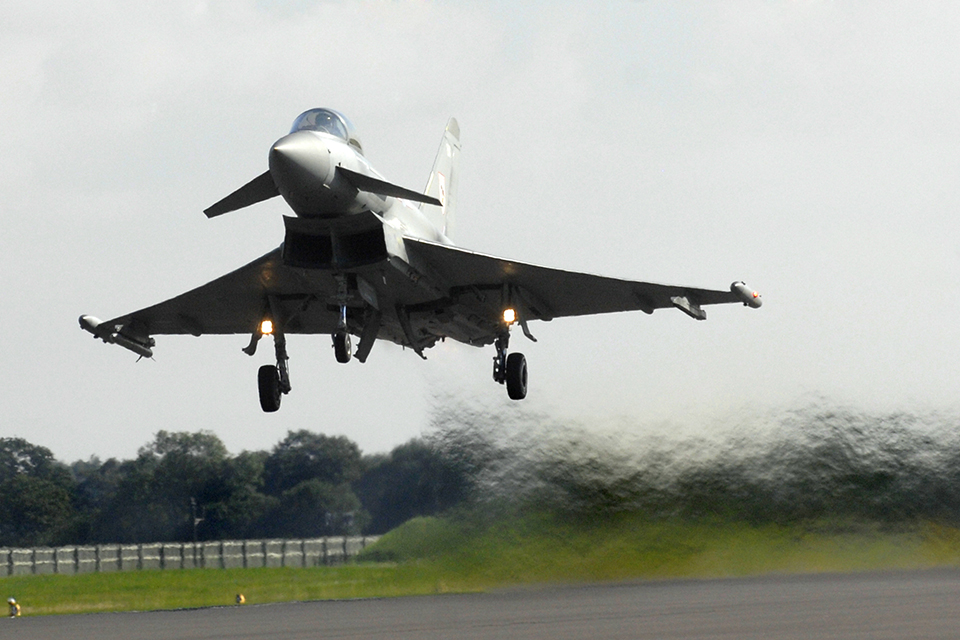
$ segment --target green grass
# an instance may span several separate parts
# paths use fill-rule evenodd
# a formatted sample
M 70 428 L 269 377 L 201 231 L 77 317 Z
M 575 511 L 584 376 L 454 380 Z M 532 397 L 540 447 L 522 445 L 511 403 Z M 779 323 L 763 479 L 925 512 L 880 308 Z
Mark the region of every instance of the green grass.
M 437 592 L 434 583 L 423 580 L 419 572 L 388 564 L 359 564 L 336 567 L 305 568 L 209 569 L 125 572 L 98 574 L 24 576 L 0 579 L 0 589 L 5 589 L 4 597 L 15 596 L 23 607 L 23 615 L 38 615 L 116 611 L 169 609 L 232 605 L 237 593 L 243 593 L 248 604 L 273 602 L 396 596 Z
M 706 578 L 784 573 L 839 572 L 960 566 L 960 529 L 925 522 L 894 527 L 860 522 L 818 522 L 805 526 L 756 525 L 718 520 L 694 521 L 671 520 L 652 522 L 637 516 L 625 516 L 591 524 L 568 522 L 546 514 L 486 521 L 470 518 L 453 520 L 418 517 L 392 532 L 364 552 L 359 563 L 337 567 L 258 569 L 151 571 L 102 574 L 27 576 L 0 579 L 0 584 L 23 604 L 25 615 L 196 607 L 232 604 L 236 593 L 243 593 L 249 603 L 340 598 L 387 597 L 435 593 L 481 591 L 514 585 L 692 577 Z
M 478 588 L 514 583 L 641 579 L 677 577 L 717 577 L 806 572 L 835 572 L 951 566 L 960 566 L 960 530 L 928 523 L 887 527 L 861 522 L 820 522 L 805 526 L 755 525 L 717 520 L 648 522 L 637 516 L 626 516 L 594 525 L 561 522 L 550 516 L 530 516 L 522 519 L 501 521 L 488 526 L 419 518 L 388 534 L 364 554 L 367 558 L 421 563 L 439 571 L 449 583 Z

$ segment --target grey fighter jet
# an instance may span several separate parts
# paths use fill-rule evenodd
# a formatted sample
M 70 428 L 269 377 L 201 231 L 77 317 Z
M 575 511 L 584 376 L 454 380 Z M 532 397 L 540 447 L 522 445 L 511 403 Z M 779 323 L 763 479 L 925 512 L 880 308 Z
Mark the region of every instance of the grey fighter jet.
M 368 163 L 354 127 L 341 113 L 328 109 L 310 109 L 296 119 L 290 132 L 270 147 L 268 170 L 204 211 L 210 218 L 281 195 L 296 215 L 284 217 L 285 235 L 282 245 L 235 271 L 169 300 L 104 322 L 87 315 L 80 317 L 81 327 L 106 343 L 117 344 L 141 356 L 151 358 L 156 334 L 250 334 L 250 342 L 243 350 L 252 357 L 262 337 L 272 335 L 277 363 L 262 366 L 257 374 L 261 409 L 273 413 L 291 388 L 285 334 L 331 334 L 337 362 L 366 361 L 377 338 L 408 347 L 420 356 L 438 341 L 448 338 L 473 346 L 494 345 L 493 379 L 506 387 L 509 397 L 518 401 L 527 395 L 527 362 L 520 352 L 507 353 L 512 325 L 533 341 L 528 322 L 568 316 L 637 310 L 650 314 L 661 308 L 676 308 L 695 319 L 704 320 L 703 305 L 733 303 L 759 308 L 762 298 L 740 281 L 725 291 L 637 282 L 548 268 L 477 253 L 456 247 L 450 239 L 455 207 L 460 131 L 454 118 L 448 122 L 424 194 L 388 182 Z M 359 338 L 355 354 L 351 347 L 352 335 Z

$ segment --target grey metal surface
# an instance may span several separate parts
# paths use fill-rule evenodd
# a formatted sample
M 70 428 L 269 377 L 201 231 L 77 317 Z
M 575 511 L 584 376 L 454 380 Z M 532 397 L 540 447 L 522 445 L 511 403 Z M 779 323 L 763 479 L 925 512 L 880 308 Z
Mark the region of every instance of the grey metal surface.
M 770 640 L 805 639 L 957 638 L 960 625 L 960 570 L 840 575 L 794 576 L 702 581 L 698 580 L 522 590 L 479 595 L 453 595 L 394 599 L 301 603 L 161 612 L 27 618 L 0 622 L 0 636 L 22 639 L 68 637 L 79 640 L 257 638 L 261 639 L 352 638 L 456 638 L 460 640 L 507 638 L 564 640 L 568 638 L 707 639 L 762 638 Z

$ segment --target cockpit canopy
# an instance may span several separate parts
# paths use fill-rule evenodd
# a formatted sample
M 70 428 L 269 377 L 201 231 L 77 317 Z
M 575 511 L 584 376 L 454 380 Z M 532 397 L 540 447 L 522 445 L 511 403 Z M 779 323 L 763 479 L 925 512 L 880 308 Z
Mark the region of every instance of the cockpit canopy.
M 357 149 L 361 153 L 363 153 L 362 146 L 353 125 L 345 116 L 334 110 L 323 108 L 315 108 L 305 112 L 296 118 L 291 129 L 291 133 L 303 130 L 308 130 L 324 132 L 338 137 Z

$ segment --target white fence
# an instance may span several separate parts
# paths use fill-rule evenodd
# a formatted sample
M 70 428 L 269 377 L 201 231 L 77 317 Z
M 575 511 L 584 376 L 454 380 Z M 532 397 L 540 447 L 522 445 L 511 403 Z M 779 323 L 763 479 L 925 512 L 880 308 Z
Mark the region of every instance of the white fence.
M 362 549 L 376 541 L 378 536 L 365 537 L 332 537 L 311 539 L 226 541 L 189 543 L 159 543 L 128 545 L 121 544 L 48 548 L 0 548 L 0 577 L 33 574 L 67 574 L 101 572 L 206 568 L 211 569 L 268 567 L 311 567 L 339 564 L 359 554 Z

